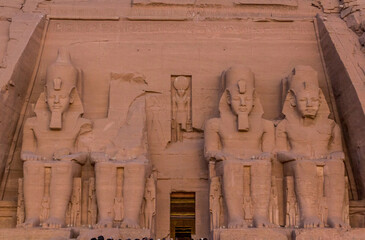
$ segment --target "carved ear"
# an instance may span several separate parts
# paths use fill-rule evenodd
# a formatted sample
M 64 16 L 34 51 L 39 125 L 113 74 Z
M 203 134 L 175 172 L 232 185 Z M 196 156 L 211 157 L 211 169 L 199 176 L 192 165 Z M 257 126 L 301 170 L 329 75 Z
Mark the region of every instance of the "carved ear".
M 293 90 L 289 90 L 288 93 L 287 97 L 289 100 L 290 104 L 292 107 L 296 107 L 296 99 L 295 94 Z
M 229 90 L 226 89 L 225 92 L 226 90 L 226 95 L 227 99 L 225 100 L 227 100 L 227 104 L 231 105 L 231 95 L 229 91 Z
M 75 87 L 73 87 L 70 93 L 70 98 L 69 102 L 71 105 L 74 101 L 75 96 L 74 98 L 74 96 L 76 91 Z

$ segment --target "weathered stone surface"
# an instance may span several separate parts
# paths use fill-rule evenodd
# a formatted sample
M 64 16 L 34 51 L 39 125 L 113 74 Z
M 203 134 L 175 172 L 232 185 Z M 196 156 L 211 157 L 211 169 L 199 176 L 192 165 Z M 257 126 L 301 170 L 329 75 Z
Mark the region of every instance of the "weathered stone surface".
M 73 231 L 70 229 L 63 229 L 53 230 L 55 229 L 47 230 L 38 228 L 32 229 L 17 229 L 11 228 L 13 229 L 6 228 L 8 229 L 0 229 L 0 239 L 3 240 L 9 239 L 20 240 L 26 239 L 33 240 L 48 240 L 52 239 L 63 240 L 68 240 L 72 238 L 73 238 Z
M 159 239 L 178 237 L 179 231 L 190 232 L 191 238 L 234 239 L 279 239 L 336 237 L 357 239 L 363 232 L 357 229 L 346 231 L 349 215 L 353 226 L 364 226 L 362 200 L 365 190 L 361 144 L 363 135 L 364 59 L 357 36 L 363 33 L 363 6 L 360 0 L 252 0 L 137 0 L 131 1 L 109 0 L 36 0 L 16 1 L 0 0 L 0 56 L 3 60 L 0 69 L 1 102 L 0 115 L 0 174 L 5 170 L 0 184 L 3 201 L 0 216 L 3 226 L 15 228 L 15 219 L 19 226 L 34 228 L 14 230 L 15 237 L 48 239 L 54 231 L 54 237 L 88 239 L 102 235 L 116 239 L 152 237 Z M 67 47 L 71 53 L 73 74 L 65 70 L 49 75 L 50 69 L 61 47 Z M 69 119 L 70 110 L 79 119 L 94 125 L 86 131 Z M 341 147 L 340 130 L 335 122 L 341 123 L 347 148 Z M 84 81 L 71 85 L 71 93 L 63 89 L 76 77 Z M 349 153 L 345 160 L 347 177 L 344 177 L 343 151 Z M 323 12 L 324 16 L 313 22 L 314 15 Z M 188 200 L 172 198 L 178 196 L 188 196 Z M 323 226 L 338 227 L 342 230 L 327 229 Z M 67 61 L 60 61 L 61 65 L 68 66 Z M 64 111 L 58 111 L 58 101 Z M 38 228 L 40 221 L 44 229 Z
M 335 229 L 299 229 L 294 231 L 293 235 L 295 240 L 349 240 L 361 240 L 365 239 L 365 229 L 355 229 L 348 231 L 339 230 Z
M 90 239 L 95 237 L 96 238 L 99 236 L 104 236 L 105 238 L 122 239 L 141 239 L 145 237 L 150 238 L 151 234 L 149 230 L 145 229 L 102 229 L 98 230 L 80 229 L 79 235 L 76 240 L 90 240 Z
M 284 230 L 276 229 L 267 229 L 263 232 L 262 229 L 249 228 L 247 229 L 217 229 L 213 231 L 213 235 L 216 236 L 220 236 L 216 238 L 213 239 L 224 240 L 240 240 L 244 239 L 251 240 L 266 240 L 273 239 L 282 240 L 286 240 L 290 239 L 288 236 L 288 232 Z M 290 235 L 290 230 L 289 233 Z

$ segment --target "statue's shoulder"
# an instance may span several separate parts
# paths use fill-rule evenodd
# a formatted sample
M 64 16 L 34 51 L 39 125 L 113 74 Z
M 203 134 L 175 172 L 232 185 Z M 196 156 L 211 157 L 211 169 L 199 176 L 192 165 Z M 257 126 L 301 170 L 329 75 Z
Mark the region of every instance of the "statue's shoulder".
M 221 120 L 220 118 L 214 118 L 207 120 L 207 121 L 205 125 L 205 129 L 206 131 L 213 130 L 218 131 Z
M 275 123 L 269 120 L 265 119 L 262 118 L 262 123 L 265 129 L 274 129 L 275 125 L 273 124 Z
M 27 119 L 24 124 L 24 127 L 27 128 L 33 129 L 33 127 L 34 127 L 36 123 L 37 117 L 31 117 Z
M 93 126 L 93 122 L 91 120 L 84 118 L 80 117 L 78 120 L 78 124 L 80 128 L 80 134 L 87 133 L 85 132 L 89 132 L 91 131 Z
M 288 123 L 288 120 L 285 118 L 281 120 L 276 124 L 275 124 L 277 129 L 285 129 Z

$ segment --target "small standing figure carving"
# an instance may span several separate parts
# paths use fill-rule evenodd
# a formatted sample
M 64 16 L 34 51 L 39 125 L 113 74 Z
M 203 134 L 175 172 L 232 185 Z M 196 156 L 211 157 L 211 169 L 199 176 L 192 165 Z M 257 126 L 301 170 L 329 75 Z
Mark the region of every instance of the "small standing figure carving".
M 244 219 L 249 222 L 251 221 L 253 217 L 252 208 L 252 204 L 251 197 L 249 196 L 247 196 L 243 198 L 243 203 Z
M 190 78 L 183 76 L 178 76 L 173 80 L 173 85 L 175 92 L 172 98 L 172 137 L 173 142 L 179 141 L 183 141 L 183 137 L 182 133 L 183 131 L 190 132 L 192 131 L 191 110 L 191 99 L 189 95 L 189 91 L 188 91 L 190 84 Z
M 145 195 L 144 197 L 145 201 L 144 218 L 145 226 L 148 230 L 153 228 L 154 217 L 156 213 L 156 188 L 155 181 L 153 176 L 152 176 L 147 179 L 145 191 Z
M 117 168 L 117 190 L 116 195 L 114 199 L 114 220 L 119 222 L 123 220 L 123 168 Z
M 91 226 L 95 224 L 97 219 L 97 205 L 96 201 L 95 184 L 95 180 L 94 178 L 90 178 L 89 180 L 89 184 L 88 203 L 88 225 Z
M 74 179 L 73 190 L 73 194 L 71 200 L 71 226 L 75 227 L 76 226 L 80 226 L 81 224 L 81 180 L 80 178 L 76 178 Z
M 213 177 L 211 178 L 210 191 L 210 218 L 211 228 L 212 230 L 220 227 L 221 225 L 220 219 L 221 215 L 221 210 L 223 201 L 221 189 L 220 178 L 218 177 Z
M 269 209 L 269 216 L 271 223 L 276 224 L 274 225 L 279 225 L 279 210 L 278 195 L 278 191 L 275 177 L 272 177 L 271 186 L 271 195 Z
M 17 226 L 21 226 L 21 225 L 24 221 L 25 217 L 24 210 L 25 212 L 24 203 L 23 185 L 23 179 L 21 178 L 19 179 L 18 180 L 18 193 L 17 210 Z
M 286 199 L 287 197 L 286 204 L 286 227 L 292 227 L 297 226 L 297 218 L 298 212 L 297 207 L 298 209 L 296 198 L 294 191 L 294 181 L 293 177 L 289 176 L 287 176 L 286 179 Z

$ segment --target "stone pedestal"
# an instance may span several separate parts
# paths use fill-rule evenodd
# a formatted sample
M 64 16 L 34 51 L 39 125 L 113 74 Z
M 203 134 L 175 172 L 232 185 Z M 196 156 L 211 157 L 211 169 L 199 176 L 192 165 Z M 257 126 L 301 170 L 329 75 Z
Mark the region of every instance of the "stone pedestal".
M 23 239 L 31 240 L 54 240 L 52 239 L 63 240 L 75 239 L 82 240 L 89 240 L 92 238 L 97 237 L 102 235 L 105 239 L 109 238 L 118 239 L 141 239 L 144 237 L 150 238 L 151 236 L 150 230 L 146 229 L 115 229 L 117 228 L 109 229 L 98 229 L 76 228 L 51 229 L 35 228 L 30 228 L 26 229 L 22 228 L 8 228 L 4 229 L 0 229 L 0 240 L 25 240 Z
M 259 228 L 247 228 L 245 229 L 217 229 L 213 231 L 213 237 L 211 237 L 215 240 L 243 240 L 241 239 L 250 240 L 271 240 L 273 239 L 278 240 L 289 240 L 290 238 L 290 234 L 291 230 L 289 229 L 285 229 L 277 228 L 273 229 Z
M 298 229 L 293 232 L 293 239 L 298 240 L 364 240 L 365 238 L 365 229 L 355 229 L 347 230 L 349 231 L 339 229 L 323 228 L 315 228 L 313 229 Z
M 118 239 L 141 239 L 145 237 L 150 238 L 151 236 L 150 230 L 146 229 L 124 229 L 113 228 L 109 229 L 80 229 L 79 235 L 77 239 L 80 240 L 89 240 L 94 237 L 97 238 L 97 237 L 102 235 L 105 239 L 109 238 Z
M 17 240 L 25 240 L 23 239 L 32 240 L 48 240 L 52 239 L 63 240 L 67 240 L 75 237 L 75 235 L 72 229 L 68 228 L 60 229 L 53 229 L 31 228 L 27 229 L 21 228 L 14 229 L 16 228 L 9 228 L 5 229 L 0 229 L 0 240 L 10 240 L 8 239 Z

